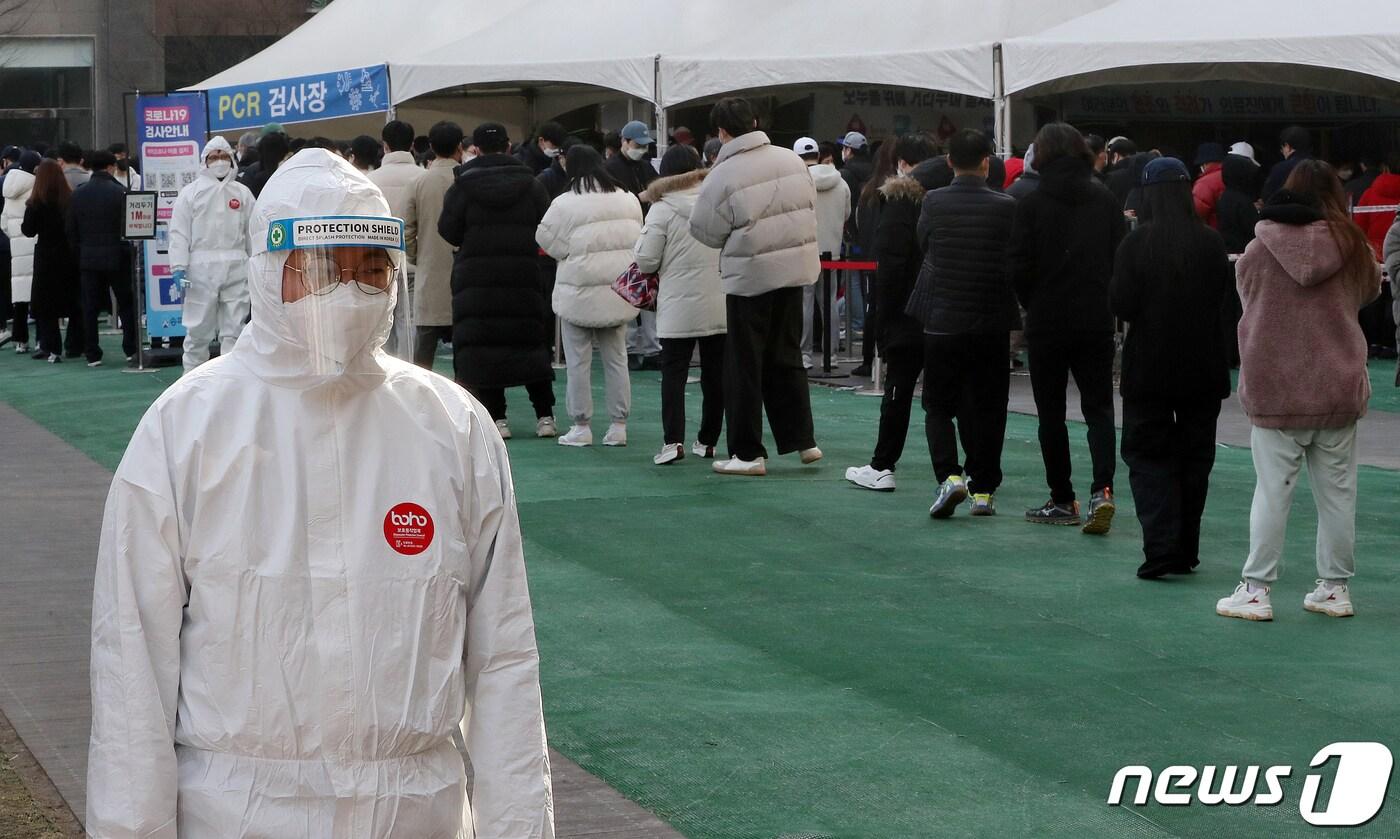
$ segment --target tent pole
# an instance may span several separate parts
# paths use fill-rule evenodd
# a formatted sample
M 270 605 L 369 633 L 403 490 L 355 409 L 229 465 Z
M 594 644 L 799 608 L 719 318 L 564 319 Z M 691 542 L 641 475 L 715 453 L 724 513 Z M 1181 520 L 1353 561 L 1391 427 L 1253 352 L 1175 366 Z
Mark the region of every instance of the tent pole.
M 385 63 L 385 75 L 386 93 L 388 100 L 385 121 L 387 123 L 395 120 L 396 116 L 396 110 L 392 90 L 392 78 L 390 65 Z
M 1005 90 L 1003 51 L 1002 45 L 998 43 L 993 46 L 994 102 L 994 140 L 998 153 L 1005 157 L 1010 155 L 1010 105 Z
M 666 110 L 662 103 L 661 74 L 661 57 L 658 53 L 654 60 L 654 87 L 653 91 L 655 114 L 656 148 L 656 155 L 659 157 L 664 154 L 667 148 L 668 136 L 668 123 Z

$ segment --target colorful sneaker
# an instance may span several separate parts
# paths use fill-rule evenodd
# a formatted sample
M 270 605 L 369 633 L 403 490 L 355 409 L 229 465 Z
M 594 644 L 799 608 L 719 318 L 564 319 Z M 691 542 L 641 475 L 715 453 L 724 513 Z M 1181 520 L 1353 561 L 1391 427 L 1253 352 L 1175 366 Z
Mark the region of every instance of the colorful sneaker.
M 884 492 L 893 492 L 896 488 L 895 474 L 890 470 L 878 470 L 867 464 L 866 466 L 848 468 L 845 473 L 845 479 L 857 486 L 870 490 Z
M 802 464 L 807 465 L 814 463 L 822 459 L 823 454 L 819 447 L 814 446 L 800 451 L 800 459 Z
M 703 459 L 713 459 L 715 456 L 714 446 L 709 446 L 697 441 L 692 445 L 692 454 Z
M 949 476 L 940 486 L 937 495 L 929 511 L 930 518 L 941 519 L 950 517 L 954 514 L 956 507 L 969 497 L 965 477 L 958 475 Z
M 573 425 L 567 433 L 557 439 L 557 443 L 562 446 L 575 447 L 587 447 L 592 445 L 593 439 L 591 428 L 586 425 Z
M 552 415 L 547 417 L 541 417 L 537 419 L 536 434 L 537 438 L 553 438 L 557 436 L 557 427 L 555 419 Z
M 988 493 L 977 493 L 972 495 L 972 503 L 970 511 L 970 515 L 974 517 L 988 517 L 996 515 L 996 510 L 994 494 Z
M 1083 533 L 1091 535 L 1105 535 L 1109 533 L 1112 520 L 1116 511 L 1116 506 L 1111 488 L 1094 492 L 1090 500 L 1088 514 L 1082 528 Z
M 732 457 L 722 460 L 715 460 L 712 465 L 713 471 L 719 474 L 743 476 L 766 476 L 766 468 L 765 459 L 760 457 L 753 461 L 745 461 L 737 457 Z
M 1273 616 L 1268 587 L 1254 587 L 1243 581 L 1238 584 L 1232 596 L 1219 599 L 1216 606 L 1216 613 L 1221 616 L 1257 621 L 1271 621 Z
M 1335 583 L 1319 579 L 1315 590 L 1305 596 L 1304 605 L 1305 610 L 1335 617 L 1347 617 L 1354 616 L 1354 609 L 1350 599 L 1348 585 L 1344 583 Z
M 495 424 L 503 440 L 511 440 L 512 434 L 507 420 L 503 418 L 496 421 Z
M 682 445 L 678 443 L 668 443 L 663 446 L 658 454 L 654 456 L 653 461 L 655 465 L 665 465 L 679 461 L 684 458 L 684 450 Z
M 1027 510 L 1024 517 L 1028 522 L 1068 526 L 1077 526 L 1081 524 L 1080 510 L 1078 502 L 1074 501 L 1062 504 L 1056 503 L 1052 499 L 1040 508 Z

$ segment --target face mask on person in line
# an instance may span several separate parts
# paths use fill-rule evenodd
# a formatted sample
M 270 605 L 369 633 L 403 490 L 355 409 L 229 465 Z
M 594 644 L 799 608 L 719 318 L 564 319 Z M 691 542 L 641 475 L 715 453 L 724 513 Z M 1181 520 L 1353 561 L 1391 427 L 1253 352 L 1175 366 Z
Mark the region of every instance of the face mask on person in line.
M 217 159 L 209 162 L 209 168 L 216 178 L 222 179 L 228 175 L 232 169 L 232 165 L 231 161 L 221 159 Z
M 559 148 L 553 147 L 548 148 L 543 148 L 542 150 L 545 156 L 550 159 L 556 158 L 560 155 L 561 151 Z
M 628 158 L 634 161 L 640 161 L 646 154 L 646 147 L 634 147 L 624 150 L 624 152 Z

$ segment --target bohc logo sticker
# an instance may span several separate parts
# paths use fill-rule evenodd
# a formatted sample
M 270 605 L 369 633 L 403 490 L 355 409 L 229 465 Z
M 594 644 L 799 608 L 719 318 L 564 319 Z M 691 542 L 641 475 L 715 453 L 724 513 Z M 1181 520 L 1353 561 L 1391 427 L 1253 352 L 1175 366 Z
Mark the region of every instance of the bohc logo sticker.
M 1155 777 L 1150 767 L 1135 765 L 1121 768 L 1114 777 L 1107 803 L 1120 806 L 1130 778 L 1139 781 L 1131 803 L 1137 806 L 1146 806 L 1150 793 L 1157 804 L 1164 806 L 1185 806 L 1197 802 L 1205 806 L 1276 805 L 1285 800 L 1282 781 L 1293 773 L 1293 767 L 1285 765 L 1267 767 L 1208 766 L 1169 766 Z M 1375 742 L 1338 742 L 1327 746 L 1316 753 L 1310 763 L 1310 768 L 1320 768 L 1336 758 L 1338 762 L 1329 800 L 1324 811 L 1316 809 L 1323 775 L 1310 773 L 1306 776 L 1299 806 L 1299 814 L 1307 823 L 1317 826 L 1361 826 L 1373 819 L 1382 808 L 1391 778 L 1393 757 L 1387 746 Z M 1256 790 L 1261 773 L 1266 789 L 1262 794 Z
M 426 550 L 432 542 L 434 534 L 434 526 L 431 516 L 425 508 L 413 503 L 405 502 L 394 506 L 386 515 L 383 525 L 385 540 L 393 550 L 404 555 L 417 555 Z

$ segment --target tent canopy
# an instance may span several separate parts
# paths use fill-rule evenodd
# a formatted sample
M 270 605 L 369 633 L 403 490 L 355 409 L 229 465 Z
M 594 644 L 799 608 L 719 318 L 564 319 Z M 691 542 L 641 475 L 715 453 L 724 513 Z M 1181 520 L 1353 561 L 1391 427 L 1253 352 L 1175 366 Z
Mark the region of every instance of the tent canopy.
M 1003 41 L 1006 93 L 1050 93 L 1124 81 L 1155 82 L 1215 79 L 1279 82 L 1281 66 L 1287 66 L 1288 82 L 1303 86 L 1395 94 L 1400 77 L 1400 19 L 1395 0 L 1330 0 L 1324 5 L 1272 0 L 1181 0 L 1165 11 L 1159 0 L 1122 0 L 1039 32 Z

